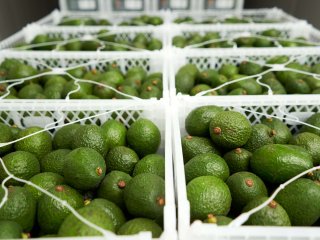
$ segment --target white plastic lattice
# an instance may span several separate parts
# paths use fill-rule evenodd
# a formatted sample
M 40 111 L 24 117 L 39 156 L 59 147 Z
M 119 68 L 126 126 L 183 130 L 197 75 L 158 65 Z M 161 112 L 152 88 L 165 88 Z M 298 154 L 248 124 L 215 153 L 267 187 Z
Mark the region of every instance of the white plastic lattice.
M 251 61 L 262 65 L 266 64 L 266 61 L 275 56 L 289 56 L 289 62 L 297 61 L 301 64 L 305 64 L 311 66 L 320 63 L 320 48 L 312 48 L 314 49 L 302 48 L 288 49 L 282 48 L 284 49 L 259 49 L 255 50 L 239 49 L 236 52 L 232 50 L 215 50 L 199 51 L 195 49 L 186 51 L 184 50 L 177 50 L 173 53 L 175 56 L 175 61 L 171 64 L 170 73 L 170 92 L 172 96 L 176 96 L 175 81 L 175 75 L 179 69 L 186 64 L 191 63 L 196 65 L 200 71 L 208 69 L 213 69 L 217 70 L 224 64 L 231 64 L 238 65 L 244 61 Z M 285 65 L 267 65 L 273 68 L 274 71 L 286 71 Z M 304 74 L 313 76 L 319 78 L 319 76 L 305 71 Z M 272 100 L 274 99 L 269 96 L 254 96 Z M 257 81 L 261 75 L 258 74 L 253 76 Z M 245 78 L 241 78 L 236 81 L 245 81 Z M 197 95 L 199 96 L 204 95 L 207 91 Z M 218 90 L 217 89 L 221 87 L 216 88 L 208 91 Z M 243 96 L 245 97 L 252 98 L 252 96 Z M 227 84 L 232 84 L 230 80 Z M 178 96 L 181 97 L 189 97 L 187 96 Z M 271 91 L 268 95 L 272 95 Z M 221 96 L 214 96 L 219 98 Z
M 164 53 L 159 52 L 151 54 L 149 53 L 140 53 L 132 52 L 124 54 L 118 53 L 104 53 L 102 52 L 98 54 L 86 53 L 67 53 L 57 52 L 53 54 L 42 52 L 19 52 L 2 51 L 0 54 L 0 63 L 7 58 L 17 59 L 25 63 L 34 67 L 39 70 L 49 69 L 52 71 L 45 73 L 45 75 L 66 74 L 66 71 L 75 68 L 82 66 L 89 70 L 95 69 L 101 71 L 105 71 L 108 65 L 116 63 L 123 72 L 127 72 L 131 68 L 137 66 L 144 68 L 148 73 L 159 72 L 163 72 L 163 96 L 165 99 L 168 95 L 168 75 L 165 63 L 165 57 Z M 43 74 L 36 75 L 29 78 L 8 80 L 2 82 L 7 82 L 12 85 L 16 84 L 20 84 L 25 81 L 31 80 Z M 94 84 L 98 82 L 89 81 L 84 79 L 74 79 L 80 82 L 86 82 Z M 4 97 L 10 93 L 10 87 L 9 87 L 6 94 L 0 97 L 1 102 L 4 98 Z M 116 92 L 118 90 L 106 85 L 102 85 L 108 88 L 112 89 Z M 130 97 L 133 99 L 140 100 L 136 97 Z
M 146 118 L 154 122 L 160 130 L 161 136 L 161 143 L 158 152 L 164 155 L 166 160 L 165 167 L 165 176 L 166 180 L 165 184 L 166 204 L 164 208 L 164 231 L 160 239 L 176 239 L 176 232 L 175 228 L 176 222 L 173 183 L 172 160 L 171 133 L 170 110 L 165 101 L 155 101 L 140 103 L 134 102 L 126 101 L 115 103 L 105 103 L 98 106 L 96 103 L 88 101 L 85 103 L 75 102 L 67 104 L 58 104 L 39 103 L 36 105 L 27 103 L 20 103 L 0 104 L 0 121 L 6 124 L 10 125 L 14 124 L 21 128 L 25 128 L 33 126 L 38 126 L 44 128 L 44 131 L 49 131 L 53 133 L 58 129 L 63 126 L 74 123 L 87 124 L 95 124 L 100 125 L 109 119 L 115 119 L 121 122 L 128 127 L 139 118 Z M 130 239 L 134 240 L 143 239 L 151 239 L 151 233 L 140 233 L 133 236 L 117 236 L 96 226 L 80 216 L 69 206 L 61 202 L 67 206 L 71 212 L 83 222 L 101 232 L 104 237 L 108 239 Z M 13 178 L 24 183 L 33 185 L 29 181 L 22 180 L 7 172 L 9 176 L 6 180 L 2 182 L 2 188 L 6 189 L 4 185 L 9 178 Z M 38 187 L 37 189 L 54 198 L 50 193 Z M 0 202 L 0 208 L 6 202 L 6 196 Z M 12 142 L 0 144 L 11 144 L 22 139 L 18 139 Z M 1 159 L 0 157 L 0 164 L 5 167 Z M 156 109 L 157 114 L 153 114 Z M 32 135 L 40 133 L 38 132 Z
M 187 199 L 183 157 L 181 143 L 181 137 L 186 135 L 185 124 L 185 118 L 194 108 L 207 105 L 214 105 L 221 106 L 226 109 L 240 112 L 246 116 L 253 124 L 259 123 L 263 117 L 274 117 L 280 119 L 286 123 L 294 134 L 301 126 L 307 123 L 303 122 L 313 114 L 320 111 L 320 99 L 316 97 L 311 97 L 297 100 L 295 97 L 280 96 L 270 101 L 246 99 L 241 97 L 229 98 L 186 99 L 176 100 L 174 106 L 177 115 L 173 117 L 173 129 L 174 135 L 173 148 L 175 171 L 175 181 L 177 187 L 178 209 L 178 224 L 179 234 L 181 239 L 205 240 L 214 239 L 250 239 L 273 240 L 279 239 L 288 240 L 318 239 L 318 233 L 319 229 L 316 227 L 300 227 L 289 227 L 283 228 L 273 227 L 241 226 L 249 216 L 243 215 L 232 223 L 235 225 L 223 226 L 217 227 L 211 224 L 204 224 L 198 220 L 190 225 L 190 206 Z M 293 180 L 292 178 L 288 183 Z

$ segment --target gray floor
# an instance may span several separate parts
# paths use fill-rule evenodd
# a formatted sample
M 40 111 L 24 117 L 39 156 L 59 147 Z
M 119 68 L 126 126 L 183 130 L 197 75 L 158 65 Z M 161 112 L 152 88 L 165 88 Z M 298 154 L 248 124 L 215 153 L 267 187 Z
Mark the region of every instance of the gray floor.
M 58 0 L 0 0 L 0 40 L 14 33 L 19 30 L 24 26 L 29 23 L 37 20 L 51 12 L 54 9 L 58 7 Z M 272 7 L 276 6 L 297 17 L 302 19 L 306 19 L 318 28 L 320 28 L 320 20 L 318 10 L 320 7 L 320 0 L 245 0 L 245 8 L 251 8 Z

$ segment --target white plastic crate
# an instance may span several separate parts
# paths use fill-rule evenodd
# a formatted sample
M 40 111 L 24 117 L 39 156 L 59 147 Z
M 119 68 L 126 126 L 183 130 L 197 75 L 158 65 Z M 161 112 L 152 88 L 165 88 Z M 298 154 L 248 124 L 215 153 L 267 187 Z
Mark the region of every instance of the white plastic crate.
M 306 38 L 308 42 L 313 42 L 318 45 L 320 41 L 320 31 L 314 28 L 313 26 L 302 21 L 294 24 L 275 24 L 277 25 L 269 24 L 239 24 L 241 25 L 233 24 L 228 24 L 206 25 L 185 25 L 173 27 L 172 28 L 170 39 L 171 45 L 173 37 L 178 36 L 183 36 L 187 37 L 193 33 L 198 33 L 201 35 L 210 32 L 218 32 L 222 40 L 231 40 L 240 37 L 246 37 L 250 36 L 255 35 L 265 30 L 272 29 L 280 30 L 283 34 L 279 37 L 285 40 L 289 40 L 298 37 L 302 37 Z M 209 49 L 201 47 L 205 44 L 200 43 L 202 44 L 198 44 L 185 47 L 185 49 L 191 49 L 196 48 L 200 50 L 203 49 L 206 51 Z M 232 49 L 237 49 L 236 44 Z M 276 48 L 281 48 L 281 46 L 276 46 Z M 272 47 L 267 48 L 271 49 Z
M 163 18 L 164 24 L 168 23 L 169 18 L 170 19 L 168 11 L 149 11 L 139 12 L 135 11 L 131 12 L 112 12 L 108 13 L 104 12 L 91 13 L 83 12 L 68 12 L 60 11 L 56 9 L 52 12 L 43 18 L 34 23 L 42 25 L 55 26 L 59 24 L 64 17 L 71 18 L 69 19 L 78 18 L 85 18 L 85 17 L 94 19 L 98 20 L 99 19 L 105 19 L 109 20 L 112 25 L 116 26 L 125 21 L 127 21 L 135 17 L 138 17 L 142 15 L 157 16 Z M 68 27 L 67 25 L 62 27 Z
M 231 109 L 245 114 L 252 124 L 259 123 L 261 118 L 265 116 L 275 116 L 284 119 L 292 131 L 297 131 L 299 125 L 301 126 L 298 121 L 304 121 L 313 114 L 320 111 L 320 99 L 314 96 L 310 97 L 283 96 L 271 97 L 267 99 L 245 98 L 236 96 L 232 98 L 210 98 L 202 99 L 188 98 L 174 101 L 173 111 L 177 114 L 173 116 L 173 135 L 174 139 L 173 144 L 174 168 L 177 197 L 178 211 L 178 224 L 179 238 L 186 240 L 210 240 L 214 239 L 219 240 L 320 240 L 319 227 L 272 227 L 250 226 L 233 227 L 229 226 L 216 226 L 212 224 L 205 224 L 200 221 L 196 221 L 190 224 L 190 205 L 187 199 L 184 165 L 181 143 L 181 137 L 186 136 L 185 123 L 185 119 L 190 111 L 197 107 L 208 105 L 215 105 L 220 106 L 226 109 Z
M 148 73 L 159 72 L 163 72 L 163 98 L 167 99 L 169 95 L 168 82 L 168 72 L 166 62 L 166 56 L 164 52 L 150 53 L 134 52 L 122 53 L 114 52 L 110 53 L 102 52 L 97 53 L 77 52 L 68 52 L 67 54 L 63 52 L 37 52 L 19 51 L 15 52 L 7 51 L 0 51 L 0 63 L 7 58 L 12 58 L 20 60 L 31 65 L 39 70 L 50 68 L 53 74 L 60 74 L 67 70 L 65 68 L 76 67 L 80 65 L 85 67 L 88 69 L 96 69 L 102 71 L 104 70 L 107 64 L 117 63 L 117 64 L 123 72 L 127 72 L 128 69 L 135 66 L 143 67 Z M 21 99 L 0 99 L 0 104 L 2 101 L 13 102 L 26 101 Z M 48 100 L 50 99 L 41 101 L 52 102 L 50 101 L 61 102 L 69 102 L 75 100 Z M 131 101 L 150 101 L 149 100 L 136 99 Z M 121 100 L 101 100 L 96 101 L 123 101 Z M 40 100 L 32 100 L 38 102 Z M 81 100 L 84 102 L 87 100 Z
M 153 37 L 159 39 L 162 43 L 162 50 L 168 46 L 168 39 L 166 29 L 162 27 L 157 28 L 152 26 L 146 26 L 133 28 L 131 27 L 113 27 L 93 26 L 89 27 L 85 26 L 77 27 L 68 27 L 52 26 L 50 27 L 46 26 L 42 26 L 35 24 L 30 24 L 15 34 L 0 42 L 0 49 L 7 49 L 16 50 L 18 49 L 13 49 L 16 45 L 23 42 L 30 43 L 34 37 L 40 34 L 47 34 L 52 37 L 61 37 L 65 40 L 75 39 L 82 40 L 96 40 L 95 36 L 97 36 L 99 31 L 103 29 L 110 31 L 110 34 L 115 34 L 117 35 L 116 39 L 121 40 L 132 40 L 136 35 L 140 33 L 145 35 L 149 39 Z M 136 49 L 128 48 L 139 52 L 144 51 L 149 51 L 142 49 Z
M 1 111 L 0 121 L 10 125 L 14 124 L 21 128 L 37 126 L 52 130 L 54 131 L 66 123 L 81 120 L 80 123 L 100 124 L 112 118 L 122 122 L 128 127 L 135 121 L 140 118 L 146 118 L 154 122 L 160 130 L 161 136 L 161 142 L 158 153 L 165 155 L 165 193 L 166 197 L 164 211 L 164 229 L 163 233 L 159 239 L 168 240 L 174 240 L 177 238 L 176 229 L 176 211 L 174 194 L 172 156 L 172 137 L 171 126 L 170 109 L 167 101 L 134 102 L 125 100 L 120 102 L 99 102 L 99 104 L 93 101 L 66 103 L 68 104 L 40 102 L 35 105 L 27 101 L 16 103 L 0 103 L 0 113 Z M 122 239 L 131 240 L 152 240 L 151 233 L 147 232 L 143 232 L 132 236 L 117 236 L 113 234 L 107 239 L 113 240 Z M 86 239 L 106 239 L 101 237 L 90 238 L 86 236 Z M 71 238 L 74 239 L 84 239 L 82 238 Z
M 279 24 L 287 24 L 291 23 L 294 24 L 299 21 L 303 21 L 296 18 L 290 15 L 282 10 L 278 8 L 264 8 L 260 9 L 245 9 L 237 11 L 226 10 L 222 11 L 217 10 L 195 11 L 178 11 L 172 12 L 171 17 L 172 23 L 176 18 L 191 17 L 197 22 L 200 22 L 205 20 L 212 19 L 224 20 L 226 18 L 231 17 L 235 17 L 247 19 L 266 20 L 275 20 L 276 22 L 268 24 L 269 23 L 256 23 L 251 21 L 243 24 L 257 24 L 261 26 L 265 24 L 275 26 Z M 179 24 L 180 25 L 195 25 L 192 23 L 186 23 L 188 22 Z M 239 22 L 235 25 L 239 26 Z M 222 22 L 217 24 L 223 24 Z
M 200 71 L 208 69 L 219 69 L 224 64 L 239 64 L 244 61 L 252 61 L 262 65 L 266 63 L 266 61 L 273 57 L 284 55 L 289 56 L 290 60 L 295 60 L 302 64 L 314 65 L 320 63 L 320 47 L 318 48 L 278 48 L 280 49 L 272 48 L 246 49 L 241 48 L 236 50 L 228 49 L 223 49 L 216 50 L 208 49 L 205 51 L 199 51 L 198 49 L 186 50 L 176 49 L 172 54 L 169 58 L 174 58 L 169 68 L 170 78 L 169 85 L 171 98 L 177 96 L 180 98 L 189 98 L 190 96 L 183 95 L 176 92 L 175 83 L 175 76 L 179 69 L 186 64 L 191 63 L 196 65 Z M 270 96 L 264 95 L 255 95 L 254 98 L 263 99 L 269 99 Z M 280 71 L 283 65 L 278 65 L 274 66 L 274 71 Z M 213 97 L 201 96 L 195 96 L 191 98 L 211 98 Z M 247 95 L 246 95 L 240 97 L 251 99 L 253 96 Z M 223 96 L 212 96 L 216 99 L 225 97 Z M 315 94 L 307 94 L 308 97 Z M 304 95 L 298 95 L 299 98 Z M 232 98 L 234 96 L 227 96 Z M 280 95 L 274 95 L 278 97 Z

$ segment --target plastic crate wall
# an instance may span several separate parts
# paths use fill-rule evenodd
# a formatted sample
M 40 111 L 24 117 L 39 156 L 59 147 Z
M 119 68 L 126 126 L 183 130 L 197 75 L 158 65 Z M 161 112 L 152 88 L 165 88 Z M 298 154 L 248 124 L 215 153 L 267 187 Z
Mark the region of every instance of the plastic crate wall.
M 286 55 L 302 64 L 314 65 L 315 64 L 320 63 L 320 47 L 318 48 L 284 48 L 278 49 L 274 48 L 256 49 L 238 49 L 235 51 L 231 49 L 215 50 L 208 49 L 205 51 L 198 51 L 197 49 L 187 50 L 176 49 L 170 58 L 174 57 L 175 60 L 170 64 L 170 84 L 169 82 L 170 89 L 170 93 L 172 96 L 176 96 L 175 81 L 175 75 L 182 66 L 189 63 L 195 64 L 201 72 L 202 71 L 208 69 L 219 69 L 224 64 L 233 64 L 238 65 L 244 60 L 257 62 L 259 64 L 264 64 L 269 59 L 276 56 Z M 253 97 L 258 97 L 268 99 L 267 95 L 262 95 Z M 221 96 L 215 96 L 215 98 L 219 98 Z M 242 96 L 250 98 L 252 96 Z
M 103 72 L 108 64 L 117 63 L 121 70 L 125 72 L 132 67 L 139 66 L 144 68 L 148 73 L 159 72 L 163 72 L 163 98 L 167 98 L 169 94 L 168 85 L 168 79 L 169 79 L 166 61 L 166 57 L 164 53 L 139 53 L 135 52 L 123 53 L 114 52 L 110 53 L 102 52 L 98 53 L 74 52 L 67 52 L 69 53 L 57 52 L 53 53 L 20 51 L 15 52 L 5 51 L 0 51 L 0 63 L 7 58 L 13 58 L 18 59 L 27 64 L 31 65 L 39 70 L 50 68 L 55 70 L 59 75 L 59 68 L 74 67 L 82 64 L 86 64 L 85 67 L 90 70 L 94 68 Z M 1 99 L 0 101 L 18 101 L 16 100 L 9 100 Z
M 197 107 L 207 105 L 216 105 L 221 106 L 226 109 L 229 109 L 243 113 L 254 124 L 259 122 L 262 117 L 266 116 L 266 114 L 283 118 L 285 122 L 294 133 L 302 126 L 293 120 L 304 121 L 313 114 L 320 111 L 320 99 L 316 97 L 297 98 L 296 96 L 278 96 L 275 98 L 270 98 L 263 100 L 252 98 L 244 98 L 236 96 L 231 98 L 223 98 L 217 99 L 212 97 L 203 99 L 186 98 L 182 100 L 176 100 L 174 106 L 174 111 L 178 114 L 173 117 L 173 127 L 174 141 L 173 141 L 175 181 L 177 191 L 178 213 L 178 226 L 180 239 L 191 240 L 207 240 L 211 239 L 234 240 L 320 240 L 319 227 L 256 227 L 252 226 L 234 227 L 217 227 L 211 224 L 203 224 L 199 220 L 190 225 L 190 205 L 187 199 L 183 157 L 181 143 L 181 137 L 187 134 L 185 128 L 185 119 L 190 111 Z
M 64 11 L 76 12 L 83 11 L 105 11 L 109 12 L 118 11 L 146 11 L 163 9 L 180 10 L 189 10 L 220 9 L 233 9 L 238 10 L 243 8 L 244 0 L 215 0 L 214 2 L 210 2 L 207 0 L 60 0 L 60 8 Z M 74 6 L 73 8 L 70 6 Z
M 161 142 L 158 153 L 165 155 L 165 186 L 166 204 L 164 208 L 164 232 L 159 239 L 176 239 L 176 214 L 173 184 L 172 155 L 172 142 L 170 110 L 166 101 L 134 102 L 125 100 L 116 102 L 100 102 L 98 105 L 96 101 L 76 102 L 65 104 L 48 103 L 39 101 L 37 104 L 32 104 L 27 101 L 18 103 L 0 103 L 0 121 L 10 125 L 14 124 L 21 128 L 25 128 L 33 126 L 37 126 L 49 129 L 54 127 L 54 130 L 49 131 L 52 133 L 64 124 L 82 119 L 81 124 L 96 124 L 100 125 L 109 119 L 115 119 L 121 122 L 127 127 L 140 118 L 146 118 L 154 122 L 160 130 L 161 136 Z M 142 233 L 132 236 L 116 236 L 111 239 L 142 240 L 151 240 L 151 234 Z M 94 239 L 105 239 L 103 238 L 91 238 Z M 157 114 L 153 114 L 156 110 Z M 83 119 L 90 117 L 90 119 Z
M 81 27 L 64 27 L 54 26 L 50 27 L 46 26 L 42 26 L 35 24 L 30 24 L 17 33 L 0 42 L 0 50 L 2 49 L 13 48 L 17 44 L 23 42 L 29 43 L 36 35 L 41 34 L 47 34 L 52 37 L 62 37 L 63 39 L 76 38 L 84 38 L 84 40 L 91 40 L 89 36 L 97 34 L 100 30 L 104 29 L 109 30 L 117 35 L 116 39 L 121 40 L 132 40 L 137 34 L 141 33 L 145 35 L 149 40 L 152 36 L 162 41 L 163 48 L 167 47 L 168 43 L 168 38 L 165 32 L 166 29 L 160 27 L 156 29 L 155 27 L 138 27 L 140 28 L 124 27 L 119 28 L 117 27 L 105 27 L 101 26 Z

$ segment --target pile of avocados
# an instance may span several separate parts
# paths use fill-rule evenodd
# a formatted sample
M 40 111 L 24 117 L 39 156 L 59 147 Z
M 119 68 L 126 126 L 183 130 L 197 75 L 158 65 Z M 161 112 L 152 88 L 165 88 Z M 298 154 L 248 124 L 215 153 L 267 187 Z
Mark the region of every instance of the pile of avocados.
M 7 80 L 16 80 L 19 82 L 19 79 L 30 77 L 49 71 L 47 69 L 40 71 L 30 65 L 16 59 L 11 59 L 7 58 L 0 64 L 0 96 L 11 93 L 4 98 L 9 99 L 64 99 L 68 96 L 72 99 L 133 99 L 129 96 L 145 99 L 155 98 L 160 99 L 162 96 L 163 83 L 162 82 L 162 73 L 156 73 L 148 74 L 144 68 L 138 66 L 129 68 L 126 73 L 123 73 L 117 63 L 106 63 L 105 70 L 101 71 L 94 69 L 88 69 L 84 67 L 78 67 L 68 70 L 68 73 L 75 78 L 80 79 L 93 81 L 95 83 L 80 82 L 76 83 L 74 79 L 67 75 L 47 75 L 27 80 L 22 83 L 13 82 L 1 82 Z
M 290 59 L 288 56 L 275 56 L 266 61 L 265 66 L 252 61 L 243 61 L 238 64 L 225 63 L 218 69 L 207 69 L 200 72 L 195 64 L 187 64 L 181 67 L 176 74 L 175 79 L 175 85 L 177 93 L 187 94 L 193 96 L 204 91 L 208 91 L 204 96 L 231 95 L 265 95 L 270 93 L 275 94 L 320 94 L 320 80 L 311 74 L 319 74 L 320 74 L 320 64 L 310 65 L 300 63 L 296 61 L 288 63 Z M 294 70 L 302 71 L 310 74 L 306 74 L 287 70 L 273 72 L 268 70 L 273 64 L 286 64 L 285 67 Z M 258 81 L 258 77 L 262 72 L 262 78 Z M 211 91 L 209 89 L 217 89 Z
M 197 48 L 231 48 L 235 47 L 244 48 L 253 48 L 276 47 L 296 47 L 313 46 L 317 46 L 315 43 L 309 42 L 306 38 L 302 37 L 298 37 L 291 39 L 285 36 L 285 34 L 279 30 L 275 29 L 268 29 L 261 32 L 256 33 L 251 36 L 239 37 L 230 37 L 230 40 L 224 40 L 219 32 L 207 32 L 204 34 L 196 33 L 198 32 L 189 33 L 185 35 L 178 35 L 173 38 L 172 41 L 173 46 L 180 48 L 184 48 L 193 45 Z M 195 44 L 200 44 L 198 46 Z
M 220 107 L 213 105 L 196 107 L 187 116 L 185 120 L 185 128 L 188 134 L 181 138 L 187 188 L 187 196 L 190 203 L 191 213 L 191 221 L 200 220 L 206 223 L 213 223 L 219 225 L 227 225 L 240 214 L 248 211 L 264 203 L 279 186 L 295 176 L 320 164 L 320 130 L 320 113 L 315 113 L 306 120 L 307 125 L 303 125 L 299 132 L 292 133 L 287 125 L 281 120 L 275 117 L 262 117 L 261 122 L 252 125 L 245 115 L 239 112 L 231 110 L 227 111 Z M 294 181 L 281 190 L 269 204 L 249 217 L 244 225 L 275 226 L 319 226 L 320 208 L 317 199 L 320 199 L 320 170 L 316 170 Z
M 227 17 L 222 19 L 216 18 L 213 17 L 204 19 L 205 20 L 198 21 L 193 18 L 189 16 L 184 16 L 186 17 L 179 17 L 174 20 L 174 23 L 179 24 L 215 24 L 219 23 L 226 24 L 238 24 L 257 23 L 277 23 L 281 22 L 281 20 L 271 19 L 263 18 L 265 19 L 260 18 L 242 17 Z
M 0 147 L 0 155 L 7 170 L 16 177 L 32 183 L 33 185 L 11 178 L 7 180 L 8 174 L 0 164 L 0 183 L 4 184 L 8 190 L 7 198 L 0 210 L 0 239 L 51 237 L 102 236 L 101 232 L 87 225 L 78 219 L 71 210 L 75 210 L 77 214 L 104 230 L 107 230 L 119 235 L 130 235 L 145 231 L 151 232 L 154 238 L 161 236 L 163 225 L 163 208 L 165 204 L 165 160 L 163 156 L 157 153 L 161 140 L 161 134 L 158 127 L 151 120 L 140 118 L 127 127 L 122 123 L 114 119 L 110 119 L 100 125 L 87 124 L 83 125 L 71 123 L 57 129 L 53 134 L 39 127 L 29 127 L 22 129 L 0 123 L 0 143 L 8 142 L 18 139 L 22 139 L 12 144 Z M 0 187 L 0 200 L 5 196 L 4 190 Z M 47 191 L 50 195 L 41 192 L 35 186 Z
M 49 34 L 40 34 L 35 36 L 30 43 L 20 43 L 15 46 L 16 49 L 21 50 L 51 51 L 53 50 L 58 51 L 98 51 L 96 50 L 105 51 L 128 51 L 147 50 L 151 51 L 158 50 L 162 49 L 162 41 L 157 38 L 148 36 L 148 34 L 140 33 L 135 33 L 133 38 L 129 40 L 129 37 L 124 37 L 121 35 L 130 35 L 126 33 L 119 34 L 113 33 L 105 29 L 103 29 L 91 36 L 96 39 L 90 40 L 81 40 L 81 37 L 69 37 L 69 39 L 63 38 L 60 34 L 53 36 Z
M 64 17 L 58 25 L 61 26 L 111 26 L 112 24 L 109 20 L 101 18 L 102 19 L 94 19 L 91 17 L 84 17 L 80 18 L 76 17 Z M 142 15 L 140 16 L 134 17 L 128 20 L 120 22 L 118 26 L 144 26 L 151 25 L 156 26 L 161 25 L 163 24 L 163 20 L 161 17 L 157 16 Z

